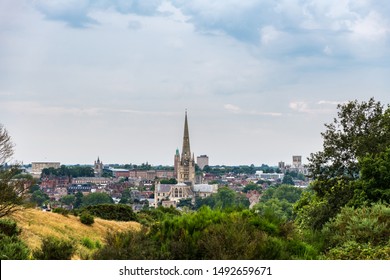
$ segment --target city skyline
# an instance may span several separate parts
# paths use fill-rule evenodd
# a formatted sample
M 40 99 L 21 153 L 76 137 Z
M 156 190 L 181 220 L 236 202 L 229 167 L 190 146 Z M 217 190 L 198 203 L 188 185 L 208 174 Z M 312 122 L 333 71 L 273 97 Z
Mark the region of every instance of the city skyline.
M 294 155 L 301 155 L 304 164 L 310 154 L 322 149 L 321 133 L 337 114 L 336 105 L 351 100 L 365 101 L 372 97 L 386 106 L 390 101 L 390 46 L 390 3 L 386 1 L 246 1 L 210 2 L 197 0 L 189 1 L 87 1 L 23 1 L 4 0 L 0 4 L 0 121 L 8 131 L 15 145 L 14 159 L 25 164 L 37 161 L 56 161 L 66 164 L 91 164 L 99 156 L 103 163 L 172 165 L 176 148 L 181 148 L 184 112 L 187 108 L 192 150 L 196 156 L 208 154 L 211 165 L 277 165 L 280 160 L 290 164 Z

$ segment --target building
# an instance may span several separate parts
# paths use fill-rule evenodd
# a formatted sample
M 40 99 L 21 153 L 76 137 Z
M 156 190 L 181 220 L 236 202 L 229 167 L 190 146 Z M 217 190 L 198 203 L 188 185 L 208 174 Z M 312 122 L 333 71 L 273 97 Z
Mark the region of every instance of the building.
M 97 161 L 94 162 L 94 176 L 97 177 L 101 177 L 103 173 L 103 162 L 100 161 L 99 156 L 97 160 Z
M 207 155 L 201 155 L 197 157 L 197 164 L 200 169 L 203 170 L 204 167 L 209 165 L 209 159 Z
M 184 183 L 191 187 L 195 182 L 195 163 L 194 156 L 191 152 L 190 147 L 189 133 L 187 116 L 187 112 L 185 112 L 184 134 L 183 137 L 183 145 L 182 149 L 181 156 L 177 156 L 177 152 L 175 158 L 175 163 L 178 183 Z
M 128 173 L 127 177 L 137 179 L 144 180 L 148 180 L 152 181 L 156 179 L 157 178 L 162 178 L 167 179 L 172 178 L 176 178 L 176 176 L 174 176 L 174 171 L 170 170 L 131 170 L 126 172 Z
M 293 156 L 292 159 L 293 162 L 292 163 L 293 167 L 296 168 L 300 168 L 302 165 L 302 156 Z
M 41 175 L 43 169 L 48 168 L 52 168 L 56 169 L 60 168 L 60 162 L 32 162 L 32 166 L 31 173 L 34 178 L 39 178 Z
M 183 183 L 179 183 L 175 185 L 173 184 L 162 184 L 158 183 L 155 188 L 155 198 L 154 203 L 156 208 L 160 204 L 164 206 L 172 206 L 176 207 L 181 199 L 189 199 L 187 198 L 195 199 L 195 197 L 204 198 L 209 196 L 218 192 L 218 184 L 211 185 L 207 184 L 195 184 L 190 188 L 187 184 Z
M 278 163 L 278 167 L 281 171 L 282 172 L 284 173 L 286 169 L 286 167 L 285 162 L 282 161 Z
M 101 186 L 105 186 L 109 184 L 114 182 L 114 179 L 112 178 L 100 177 L 74 177 L 76 178 L 72 178 L 72 184 L 75 185 L 91 184 Z
M 189 132 L 188 125 L 187 112 L 185 112 L 184 132 L 183 139 L 183 144 L 181 156 L 177 148 L 174 158 L 174 174 L 176 174 L 177 184 L 162 184 L 158 183 L 155 188 L 155 208 L 160 204 L 167 206 L 170 205 L 176 205 L 181 199 L 194 198 L 195 174 L 195 163 L 194 156 L 191 152 L 190 147 Z

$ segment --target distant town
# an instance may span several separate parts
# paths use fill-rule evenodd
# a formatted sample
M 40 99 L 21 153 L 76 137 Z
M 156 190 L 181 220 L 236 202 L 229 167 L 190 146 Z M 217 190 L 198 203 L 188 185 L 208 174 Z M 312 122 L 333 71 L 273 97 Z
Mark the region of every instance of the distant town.
M 292 163 L 279 162 L 278 166 L 269 166 L 265 164 L 258 166 L 251 165 L 229 166 L 209 166 L 209 155 L 200 155 L 196 157 L 191 153 L 188 120 L 186 111 L 184 123 L 183 144 L 181 152 L 177 149 L 173 156 L 173 166 L 152 166 L 146 162 L 140 165 L 130 164 L 107 164 L 99 157 L 89 165 L 63 165 L 59 162 L 36 162 L 23 166 L 23 172 L 35 178 L 37 188 L 50 202 L 41 206 L 46 210 L 58 207 L 73 208 L 73 202 L 66 203 L 65 198 L 80 193 L 84 196 L 94 193 L 104 193 L 111 197 L 115 203 L 131 204 L 135 211 L 149 207 L 157 208 L 159 206 L 179 208 L 184 205 L 194 204 L 197 198 L 203 199 L 217 193 L 219 188 L 227 187 L 236 192 L 244 194 L 249 201 L 250 208 L 258 202 L 264 189 L 279 184 L 287 184 L 303 188 L 308 186 L 309 182 L 307 169 L 302 163 L 302 155 L 292 155 Z

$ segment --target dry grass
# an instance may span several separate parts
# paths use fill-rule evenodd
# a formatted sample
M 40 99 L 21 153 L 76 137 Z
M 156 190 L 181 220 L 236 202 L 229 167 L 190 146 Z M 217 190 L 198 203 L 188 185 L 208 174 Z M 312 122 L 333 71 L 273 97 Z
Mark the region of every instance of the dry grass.
M 113 232 L 133 230 L 140 230 L 140 224 L 136 222 L 124 222 L 104 220 L 99 218 L 95 218 L 95 222 L 90 226 L 85 225 L 80 222 L 79 218 L 72 215 L 64 216 L 65 215 L 49 212 L 45 212 L 34 209 L 23 209 L 25 210 L 15 212 L 12 216 L 22 230 L 20 238 L 28 245 L 31 250 L 35 250 L 40 248 L 42 239 L 51 236 L 61 239 L 70 240 L 77 244 L 77 249 L 73 259 L 89 259 L 94 249 L 89 249 L 82 245 L 82 240 L 87 238 L 96 244 L 97 243 L 104 244 L 106 234 L 111 231 Z

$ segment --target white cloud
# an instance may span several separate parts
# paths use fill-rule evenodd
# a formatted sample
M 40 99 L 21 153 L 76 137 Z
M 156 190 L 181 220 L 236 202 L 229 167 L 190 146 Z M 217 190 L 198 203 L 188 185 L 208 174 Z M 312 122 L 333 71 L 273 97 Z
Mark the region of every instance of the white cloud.
M 224 108 L 227 110 L 233 113 L 239 113 L 241 112 L 241 108 L 237 106 L 230 104 L 226 104 L 225 103 Z

